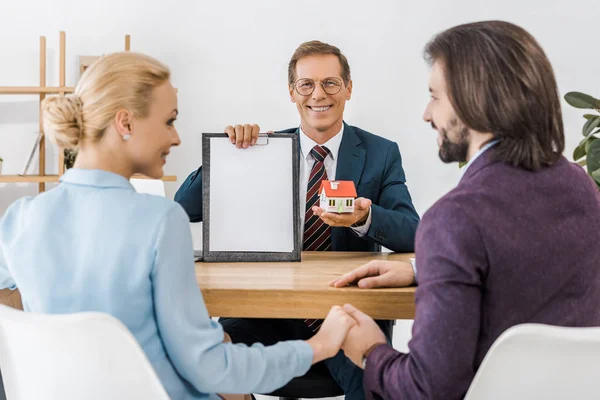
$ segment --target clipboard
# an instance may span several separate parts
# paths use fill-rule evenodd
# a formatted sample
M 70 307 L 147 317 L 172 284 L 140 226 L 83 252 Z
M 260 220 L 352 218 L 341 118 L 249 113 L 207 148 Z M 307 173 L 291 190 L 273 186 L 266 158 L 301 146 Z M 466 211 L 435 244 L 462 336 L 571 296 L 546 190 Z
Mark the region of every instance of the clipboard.
M 257 262 L 300 261 L 301 253 L 299 187 L 299 140 L 297 134 L 260 134 L 256 145 L 239 150 L 224 133 L 203 133 L 202 139 L 203 221 L 203 262 Z

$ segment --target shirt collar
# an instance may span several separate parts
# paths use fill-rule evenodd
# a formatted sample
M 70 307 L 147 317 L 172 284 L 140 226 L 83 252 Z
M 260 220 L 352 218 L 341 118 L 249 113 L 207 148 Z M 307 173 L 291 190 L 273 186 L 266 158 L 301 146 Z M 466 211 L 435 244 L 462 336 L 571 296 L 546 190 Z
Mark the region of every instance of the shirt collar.
M 486 151 L 493 146 L 498 143 L 499 140 L 492 140 L 482 147 L 480 149 L 468 162 L 462 169 L 461 179 L 465 174 L 468 168 L 472 165 L 474 161 Z
M 330 154 L 333 160 L 336 160 L 339 152 L 343 135 L 344 127 L 343 123 L 341 130 L 334 136 L 321 146 L 327 147 L 330 151 Z M 317 143 L 305 134 L 300 125 L 299 129 L 300 135 L 300 145 L 303 157 L 307 160 L 311 157 L 310 152 Z
M 78 185 L 109 188 L 120 188 L 134 190 L 134 189 L 130 182 L 124 177 L 115 173 L 109 172 L 104 170 L 92 169 L 83 169 L 71 168 L 64 173 L 60 178 L 60 182 Z

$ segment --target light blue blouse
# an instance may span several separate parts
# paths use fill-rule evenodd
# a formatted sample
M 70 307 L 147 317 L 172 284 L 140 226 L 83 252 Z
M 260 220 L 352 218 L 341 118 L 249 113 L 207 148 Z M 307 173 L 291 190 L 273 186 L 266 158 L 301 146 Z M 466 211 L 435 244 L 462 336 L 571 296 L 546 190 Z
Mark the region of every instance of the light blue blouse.
M 310 367 L 313 355 L 311 347 L 303 341 L 289 341 L 266 347 L 256 344 L 251 347 L 222 343 L 224 335 L 221 325 L 213 321 L 209 316 L 196 280 L 193 256 L 193 248 L 188 217 L 179 204 L 161 197 L 136 193 L 128 180 L 119 175 L 99 170 L 71 169 L 64 174 L 58 187 L 35 197 L 22 198 L 12 205 L 0 220 L 0 289 L 19 287 L 25 311 L 58 314 L 92 311 L 106 312 L 121 320 L 138 340 L 172 399 L 207 399 L 210 393 L 230 393 L 269 392 L 282 386 L 294 377 L 303 375 Z

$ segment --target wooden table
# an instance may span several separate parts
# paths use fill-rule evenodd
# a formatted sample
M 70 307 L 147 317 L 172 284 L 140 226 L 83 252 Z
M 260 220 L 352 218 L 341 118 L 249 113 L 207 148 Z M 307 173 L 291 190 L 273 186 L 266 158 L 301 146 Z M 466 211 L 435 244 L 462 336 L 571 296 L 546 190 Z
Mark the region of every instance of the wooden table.
M 415 288 L 361 289 L 355 286 L 343 288 L 333 288 L 328 286 L 329 281 L 371 260 L 389 260 L 408 261 L 414 254 L 349 252 L 307 252 L 302 254 L 302 262 L 246 263 L 196 263 L 196 276 L 209 312 L 211 316 L 261 318 L 323 318 L 332 306 L 350 303 L 376 319 L 414 319 L 414 296 Z

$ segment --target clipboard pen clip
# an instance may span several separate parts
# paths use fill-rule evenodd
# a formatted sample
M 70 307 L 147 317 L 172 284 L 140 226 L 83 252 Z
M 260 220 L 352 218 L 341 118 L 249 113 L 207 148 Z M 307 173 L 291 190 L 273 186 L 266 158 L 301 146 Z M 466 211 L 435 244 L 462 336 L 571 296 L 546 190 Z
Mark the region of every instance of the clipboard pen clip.
M 257 142 L 256 141 L 255 145 L 268 145 L 269 141 L 269 135 L 265 133 L 262 133 L 258 135 Z

